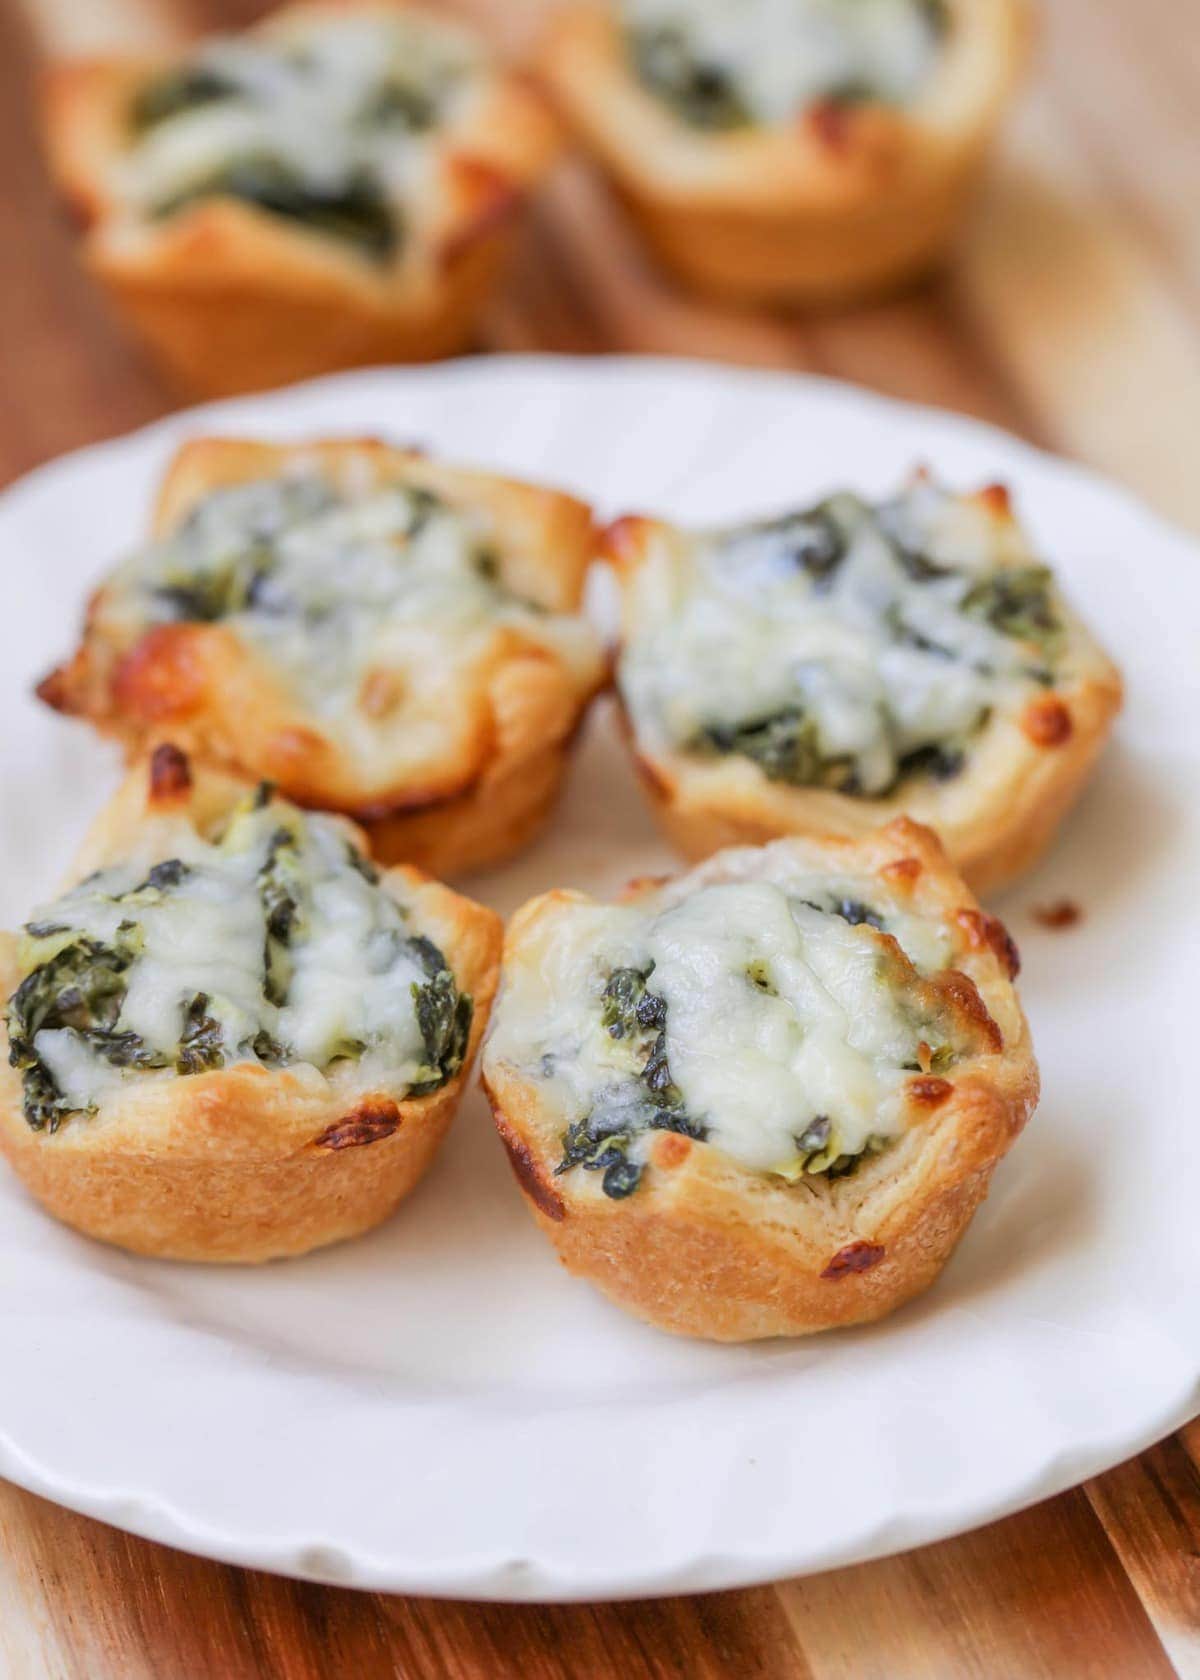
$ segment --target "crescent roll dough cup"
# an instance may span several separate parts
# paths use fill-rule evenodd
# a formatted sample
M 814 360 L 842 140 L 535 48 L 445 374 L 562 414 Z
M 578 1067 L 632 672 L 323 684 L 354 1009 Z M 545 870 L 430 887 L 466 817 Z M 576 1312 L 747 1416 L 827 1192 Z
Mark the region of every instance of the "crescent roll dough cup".
M 104 581 L 91 599 L 80 650 L 40 685 L 41 698 L 115 736 L 132 752 L 166 732 L 187 751 L 248 776 L 269 779 L 297 803 L 342 812 L 364 826 L 377 856 L 450 876 L 496 861 L 525 844 L 542 826 L 558 793 L 573 738 L 608 669 L 601 644 L 579 613 L 592 546 L 591 511 L 568 495 L 430 461 L 419 453 L 361 439 L 278 446 L 241 440 L 199 439 L 184 446 L 165 476 L 150 549 Z M 261 539 L 254 520 L 275 521 L 274 534 Z
M 950 1256 L 1037 1100 L 1038 1080 L 1029 1034 L 1012 982 L 1017 955 L 1001 924 L 981 911 L 930 832 L 902 818 L 863 839 L 795 840 L 724 852 L 677 881 L 633 883 L 621 908 L 600 906 L 578 893 L 556 891 L 531 901 L 512 919 L 506 940 L 503 990 L 484 1058 L 484 1078 L 499 1131 L 529 1207 L 565 1266 L 637 1316 L 667 1330 L 724 1341 L 800 1334 L 879 1318 L 930 1285 Z M 753 1011 L 781 1008 L 788 958 L 754 941 L 774 913 L 766 884 L 797 893 L 791 915 L 807 919 L 807 962 L 838 990 L 819 952 L 832 939 L 843 962 L 874 964 L 880 1013 L 898 998 L 913 1032 L 912 1062 L 875 1071 L 881 1083 L 856 1090 L 864 1068 L 810 1016 L 795 1052 L 798 1083 L 790 1159 L 766 1170 L 761 1117 L 778 1106 L 787 1063 L 771 1053 L 772 1034 Z M 620 968 L 604 983 L 613 952 L 656 950 L 635 1014 L 653 1041 L 636 1100 L 623 1083 L 606 1083 L 623 1051 Z M 735 980 L 714 979 L 733 950 L 760 954 Z M 843 1062 L 842 1084 L 818 1099 L 826 1054 Z M 593 1052 L 605 1072 L 599 1082 L 571 1071 Z M 869 1000 L 855 1013 L 849 1036 L 871 1031 Z M 719 984 L 744 990 L 745 1030 L 740 1044 L 742 1002 L 726 989 L 705 999 L 705 987 Z M 821 1100 L 831 1109 L 811 1120 L 803 1105 Z M 687 944 L 687 928 L 706 930 L 699 944 Z M 904 943 L 921 952 L 919 965 L 904 954 Z
M 957 229 L 999 119 L 1027 55 L 1030 20 L 1025 0 L 947 0 L 948 31 L 927 86 L 905 107 L 820 99 L 790 123 L 714 130 L 693 126 L 637 77 L 616 5 L 581 0 L 554 15 L 542 56 L 543 72 L 565 115 L 611 179 L 656 257 L 685 284 L 729 301 L 765 304 L 826 302 L 879 290 L 920 272 L 941 256 Z
M 848 498 L 832 498 L 811 512 L 717 533 L 692 533 L 640 515 L 616 521 L 602 536 L 602 551 L 615 568 L 622 597 L 623 640 L 618 669 L 625 733 L 647 797 L 670 840 L 688 857 L 700 858 L 731 844 L 758 844 L 787 834 L 862 836 L 905 812 L 938 831 L 953 861 L 977 893 L 992 893 L 1034 865 L 1079 797 L 1123 700 L 1120 674 L 1029 550 L 1002 486 L 955 498 L 921 477 L 891 508 L 937 498 L 927 517 L 937 558 L 896 542 L 901 572 L 872 573 L 864 542 L 879 543 L 880 513 L 855 500 L 854 518 L 877 526 L 865 538 L 847 537 L 848 557 L 826 560 L 811 535 Z M 672 732 L 664 713 L 679 702 L 655 638 L 669 635 L 682 648 L 689 610 L 699 613 L 723 598 L 722 568 L 733 563 L 737 543 L 775 541 L 774 572 L 742 590 L 739 606 L 721 621 L 721 646 L 697 661 L 689 689 L 696 733 Z M 846 726 L 834 703 L 840 696 L 872 730 L 875 706 L 898 707 L 888 726 L 902 734 L 892 775 L 879 774 L 876 790 L 861 784 L 877 742 L 823 745 Z M 699 715 L 722 702 L 721 670 L 744 671 L 729 702 L 755 709 L 749 692 L 775 656 L 806 668 L 747 720 Z M 958 734 L 941 746 L 914 696 L 930 695 Z M 870 646 L 859 637 L 864 614 L 876 614 L 881 590 L 889 601 Z M 805 709 L 824 732 L 804 763 Z M 762 630 L 772 639 L 766 654 L 738 641 Z M 959 603 L 935 602 L 938 590 L 969 590 Z M 961 589 L 945 556 L 964 556 Z M 726 542 L 726 558 L 703 559 L 711 542 Z M 792 729 L 790 743 L 763 732 Z M 987 663 L 993 658 L 1007 662 L 1000 676 Z M 843 655 L 843 637 L 860 638 Z M 937 537 L 953 521 L 957 535 Z
M 221 1002 L 204 993 L 223 952 L 210 952 L 204 969 L 188 973 L 182 957 L 175 986 L 204 994 L 204 1007 L 189 1010 L 178 1055 L 200 1058 L 201 1070 L 182 1074 L 170 1063 L 139 1069 L 123 1032 L 95 1033 L 91 1039 L 130 1071 L 121 1074 L 99 1062 L 92 1111 L 60 1114 L 35 1107 L 39 1073 L 22 1075 L 5 1054 L 0 1069 L 0 1148 L 31 1194 L 55 1217 L 89 1235 L 142 1254 L 203 1261 L 266 1261 L 353 1237 L 386 1219 L 426 1172 L 458 1106 L 494 995 L 502 930 L 495 914 L 405 866 L 374 877 L 360 831 L 337 819 L 323 818 L 323 845 L 355 854 L 353 891 L 364 893 L 362 869 L 377 880 L 376 891 L 400 908 L 403 928 L 426 943 L 412 946 L 449 971 L 435 986 L 469 1001 L 459 1018 L 460 1042 L 443 1066 L 414 1081 L 399 1060 L 379 1048 L 340 1055 L 323 1068 L 257 1043 L 214 1066 L 207 1035 L 221 1025 Z M 233 820 L 301 825 L 310 820 L 277 800 L 246 816 L 253 792 L 240 780 L 208 770 L 192 772 L 179 750 L 164 744 L 135 768 L 94 826 L 72 872 L 71 885 L 99 870 L 126 869 L 148 879 L 128 903 L 151 899 L 183 890 L 173 878 L 204 866 L 204 847 Z M 0 965 L 6 998 L 31 971 L 15 937 L 5 935 Z M 154 960 L 154 935 L 146 931 L 145 955 L 126 968 L 126 1010 L 137 983 L 139 960 Z M 14 1035 L 11 1003 L 4 1045 L 28 1063 L 32 1050 Z M 77 1022 L 82 1004 L 59 991 L 58 1012 Z M 414 1008 L 401 981 L 395 1010 Z M 32 1041 L 48 1057 L 45 1030 Z
M 192 192 L 185 173 L 169 214 L 154 210 L 137 174 L 143 141 L 132 125 L 139 98 L 176 71 L 187 75 L 190 61 L 103 58 L 64 62 L 52 68 L 46 81 L 44 123 L 51 171 L 82 228 L 84 263 L 169 373 L 197 392 L 216 395 L 248 391 L 359 364 L 429 360 L 460 350 L 469 339 L 503 262 L 524 201 L 558 149 L 557 128 L 537 91 L 513 74 L 488 65 L 458 29 L 426 11 L 385 0 L 345 0 L 340 5 L 291 5 L 234 41 L 253 49 L 303 50 L 308 38 L 368 25 L 401 24 L 467 57 L 460 85 L 418 131 L 381 144 L 384 178 L 373 191 L 400 231 L 374 251 L 336 230 L 338 207 L 305 221 L 268 180 L 259 198 L 286 206 L 283 214 L 238 193 Z M 331 118 L 294 118 L 315 144 Z M 161 129 L 195 121 L 188 113 Z

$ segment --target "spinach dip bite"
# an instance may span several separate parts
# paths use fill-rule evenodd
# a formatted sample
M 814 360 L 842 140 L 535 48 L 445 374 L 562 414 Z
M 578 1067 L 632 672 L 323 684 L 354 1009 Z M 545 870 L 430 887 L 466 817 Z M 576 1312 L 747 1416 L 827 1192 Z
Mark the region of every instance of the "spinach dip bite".
M 608 527 L 603 545 L 620 578 L 623 629 L 618 682 L 630 739 L 649 796 L 671 838 L 690 856 L 794 833 L 858 835 L 904 811 L 937 830 L 956 865 L 978 893 L 993 890 L 1030 866 L 1047 846 L 1090 771 L 1122 700 L 1119 674 L 1070 607 L 1013 516 L 1009 495 L 998 484 L 971 495 L 953 494 L 922 473 L 899 494 L 877 504 L 845 491 L 797 512 L 741 525 L 690 532 L 635 515 Z
M 51 69 L 44 122 L 53 174 L 84 228 L 84 260 L 170 371 L 203 392 L 238 392 L 360 363 L 426 359 L 459 349 L 469 336 L 507 245 L 515 213 L 557 148 L 556 129 L 543 102 L 530 87 L 491 61 L 478 40 L 445 17 L 391 0 L 343 0 L 336 4 L 290 5 L 245 34 L 212 37 L 173 58 L 67 60 Z
M 162 742 L 130 775 L 92 831 L 67 888 L 0 944 L 6 1054 L 0 1067 L 0 1147 L 26 1186 L 50 1213 L 83 1232 L 140 1253 L 191 1260 L 260 1262 L 358 1235 L 388 1216 L 427 1169 L 454 1115 L 495 991 L 501 935 L 499 917 L 407 867 L 378 871 L 359 832 L 339 818 L 306 814 L 260 786 L 192 767 L 176 746 Z
M 834 299 L 892 284 L 928 266 L 948 244 L 1024 58 L 1030 22 L 1026 0 L 573 0 L 553 17 L 543 54 L 544 72 L 565 113 L 605 167 L 659 258 L 686 283 L 734 300 L 775 303 Z
M 1016 990 L 1017 952 L 1000 923 L 980 910 L 930 831 L 902 818 L 863 839 L 792 840 L 726 851 L 677 880 L 636 882 L 617 906 L 563 890 L 542 895 L 517 912 L 506 938 L 501 995 L 483 1058 L 484 1079 L 519 1185 L 566 1267 L 645 1320 L 668 1330 L 725 1341 L 800 1334 L 880 1317 L 930 1284 L 949 1257 L 1038 1098 L 1038 1073 Z
M 185 749 L 253 778 L 269 779 L 298 803 L 344 813 L 362 823 L 379 858 L 414 862 L 441 876 L 477 868 L 511 854 L 541 828 L 559 790 L 572 741 L 591 697 L 608 676 L 603 646 L 579 610 L 593 540 L 590 509 L 567 495 L 432 462 L 417 453 L 359 440 L 286 446 L 207 438 L 184 446 L 163 482 L 152 540 L 116 567 L 92 596 L 80 650 L 39 686 L 41 698 L 139 749 L 154 735 L 168 734 Z

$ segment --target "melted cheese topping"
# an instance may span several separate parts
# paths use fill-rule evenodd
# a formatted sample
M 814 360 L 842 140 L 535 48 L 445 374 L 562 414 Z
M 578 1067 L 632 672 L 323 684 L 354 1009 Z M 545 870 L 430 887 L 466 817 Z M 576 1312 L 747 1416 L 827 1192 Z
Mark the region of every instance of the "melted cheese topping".
M 552 651 L 586 687 L 599 657 L 594 633 L 582 618 L 547 612 L 505 590 L 485 518 L 398 484 L 345 495 L 315 471 L 301 469 L 278 478 L 214 491 L 202 500 L 174 534 L 136 553 L 114 573 L 105 592 L 105 625 L 119 645 L 129 645 L 148 625 L 180 619 L 221 621 L 256 651 L 292 698 L 312 714 L 354 763 L 370 766 L 383 744 L 403 750 L 404 762 L 431 762 L 449 749 L 461 724 L 455 702 L 490 657 L 497 637 L 509 628 Z M 373 698 L 372 673 L 386 673 L 382 701 Z
M 263 35 L 210 39 L 180 67 L 227 89 L 225 96 L 192 103 L 148 127 L 131 145 L 118 176 L 117 190 L 130 204 L 150 213 L 183 197 L 234 158 L 269 156 L 316 190 L 332 192 L 365 173 L 393 200 L 403 202 L 426 169 L 437 128 L 454 122 L 479 91 L 487 67 L 471 38 L 447 23 L 416 14 L 380 14 L 310 17 Z
M 169 860 L 148 872 L 144 857 L 101 870 L 33 915 L 22 946 L 25 975 L 50 974 L 55 957 L 79 949 L 81 935 L 103 969 L 119 968 L 120 1009 L 96 1036 L 95 972 L 83 964 L 78 1006 L 63 996 L 60 976 L 46 990 L 70 1021 L 33 1031 L 32 1048 L 70 1109 L 89 1110 L 131 1080 L 171 1077 L 198 1021 L 207 1060 L 179 1072 L 246 1062 L 325 1069 L 342 1058 L 356 1061 L 398 1095 L 427 1080 L 440 1084 L 418 1014 L 417 993 L 441 964 L 441 954 L 410 925 L 410 911 L 379 884 L 333 820 L 274 803 L 243 807 L 217 842 L 206 841 L 185 823 L 173 822 L 157 837 L 169 846 Z M 290 905 L 282 921 L 272 918 L 271 881 L 276 878 Z M 10 1004 L 10 1037 L 18 1037 L 19 1012 Z M 134 1052 L 126 1048 L 121 1035 L 134 1035 Z
M 1055 624 L 1031 628 L 1005 594 L 1005 579 L 1034 579 L 1041 614 L 1056 610 L 1016 526 L 998 523 L 976 502 L 922 481 L 901 497 L 874 509 L 850 494 L 837 495 L 808 514 L 697 535 L 638 569 L 626 617 L 630 629 L 617 678 L 642 742 L 657 751 L 738 752 L 758 757 L 776 778 L 878 797 L 920 766 L 913 756 L 940 750 L 947 774 L 993 711 L 1012 711 L 1052 678 L 1060 634 Z M 772 764 L 770 740 L 753 734 L 781 717 L 808 731 L 809 767 Z
M 604 1013 L 605 987 L 614 971 L 633 968 L 648 975 L 645 986 L 666 1004 L 663 1050 L 684 1111 L 706 1142 L 752 1170 L 798 1176 L 800 1141 L 817 1120 L 828 1122 L 830 1159 L 879 1147 L 905 1129 L 903 1085 L 916 1069 L 923 1024 L 918 1002 L 895 984 L 878 931 L 860 917 L 867 913 L 897 938 L 920 973 L 935 973 L 950 959 L 946 930 L 898 906 L 878 881 L 800 872 L 777 848 L 750 854 L 756 873 L 707 885 L 669 887 L 648 906 L 603 906 L 584 901 L 565 904 L 533 929 L 534 946 L 509 967 L 487 1050 L 488 1062 L 509 1064 L 548 1088 L 548 1101 L 572 1126 L 606 1103 L 630 1106 L 644 1053 L 611 1030 Z M 644 1164 L 653 1134 L 644 1118 L 628 1143 L 628 1160 Z
M 918 98 L 936 64 L 942 33 L 938 8 L 921 0 L 624 0 L 624 14 L 635 40 L 680 43 L 698 76 L 722 76 L 751 120 L 762 125 L 785 125 L 822 98 L 871 97 L 903 106 Z

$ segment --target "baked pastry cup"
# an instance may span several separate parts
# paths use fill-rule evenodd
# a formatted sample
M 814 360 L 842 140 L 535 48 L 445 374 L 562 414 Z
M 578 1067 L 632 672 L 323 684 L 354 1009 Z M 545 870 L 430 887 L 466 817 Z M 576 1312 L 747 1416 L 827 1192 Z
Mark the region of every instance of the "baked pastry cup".
M 416 452 L 353 439 L 283 447 L 241 440 L 201 439 L 184 446 L 165 475 L 149 544 L 116 568 L 92 596 L 78 653 L 41 683 L 39 695 L 57 709 L 86 718 L 136 753 L 155 735 L 169 734 L 186 751 L 256 779 L 269 779 L 297 803 L 341 812 L 363 823 L 376 856 L 449 876 L 499 860 L 533 838 L 551 810 L 582 713 L 608 672 L 601 644 L 578 610 L 593 543 L 590 511 L 570 496 L 430 461 Z
M 793 11 L 736 0 L 576 0 L 553 18 L 542 56 L 545 76 L 565 115 L 604 168 L 658 259 L 685 284 L 730 301 L 769 304 L 826 302 L 881 289 L 923 271 L 942 254 L 957 227 L 1001 114 L 1027 53 L 1029 14 L 1025 0 L 880 0 L 840 7 L 825 0 L 794 0 Z
M 82 228 L 84 262 L 167 370 L 193 390 L 214 394 L 246 391 L 363 363 L 428 360 L 460 349 L 469 338 L 509 243 L 516 214 L 557 149 L 557 128 L 537 90 L 491 62 L 475 39 L 448 19 L 390 0 L 289 5 L 244 35 L 210 38 L 176 58 L 106 58 L 62 62 L 47 77 L 44 121 L 51 170 Z
M 1016 950 L 999 922 L 982 912 L 929 831 L 902 818 L 864 839 L 794 840 L 726 851 L 675 881 L 634 883 L 620 905 L 602 905 L 577 892 L 551 891 L 522 907 L 507 931 L 501 996 L 483 1057 L 484 1081 L 520 1187 L 564 1265 L 639 1317 L 665 1329 L 726 1342 L 805 1333 L 878 1318 L 930 1285 L 950 1256 L 1037 1099 L 1039 1076 L 1014 984 Z
M 51 1214 L 83 1232 L 141 1254 L 200 1261 L 265 1261 L 355 1236 L 387 1217 L 427 1170 L 455 1112 L 495 994 L 501 936 L 499 917 L 408 867 L 376 871 L 360 832 L 338 818 L 303 813 L 270 792 L 210 770 L 193 771 L 177 747 L 164 743 L 134 769 L 90 833 L 65 892 L 0 943 L 5 1052 L 0 1069 L 0 1147 L 25 1185 Z
M 756 523 L 692 533 L 640 516 L 619 520 L 604 533 L 603 548 L 619 576 L 624 629 L 617 676 L 627 732 L 645 790 L 669 837 L 690 857 L 790 834 L 861 836 L 903 811 L 937 830 L 955 864 L 977 893 L 994 891 L 1031 866 L 1046 848 L 1086 781 L 1122 700 L 1120 675 L 1064 598 L 1022 531 L 1002 485 L 959 496 L 919 473 L 899 495 L 874 505 L 851 493 L 833 495 L 814 507 Z

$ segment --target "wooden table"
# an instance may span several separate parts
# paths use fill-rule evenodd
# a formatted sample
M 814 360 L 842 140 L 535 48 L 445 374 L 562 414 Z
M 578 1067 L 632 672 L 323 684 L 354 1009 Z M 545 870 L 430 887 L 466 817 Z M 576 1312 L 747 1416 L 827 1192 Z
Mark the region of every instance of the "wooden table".
M 257 1680 L 261 1677 L 582 1677 L 586 1680 L 735 1676 L 860 1680 L 942 1676 L 1031 1677 L 1200 1675 L 1200 1423 L 1086 1486 L 974 1534 L 884 1562 L 755 1590 L 620 1606 L 516 1608 L 399 1599 L 296 1583 L 197 1560 L 115 1532 L 0 1483 L 0 1680 Z M 1200 36 L 1189 0 L 1048 0 L 1040 64 L 956 263 L 940 280 L 883 305 L 803 320 L 726 315 L 673 295 L 648 269 L 616 213 L 582 165 L 566 164 L 546 193 L 480 344 L 499 349 L 662 351 L 817 371 L 984 417 L 1120 477 L 1164 512 L 1200 529 L 1200 199 Z M 0 408 L 0 473 L 8 478 L 61 451 L 127 429 L 167 411 L 173 399 L 116 330 L 74 264 L 68 235 L 51 203 L 34 144 L 33 80 L 38 51 L 149 43 L 189 29 L 244 24 L 263 9 L 255 0 L 0 0 L 0 335 L 4 385 Z M 543 0 L 463 0 L 462 6 L 515 39 L 534 27 Z

